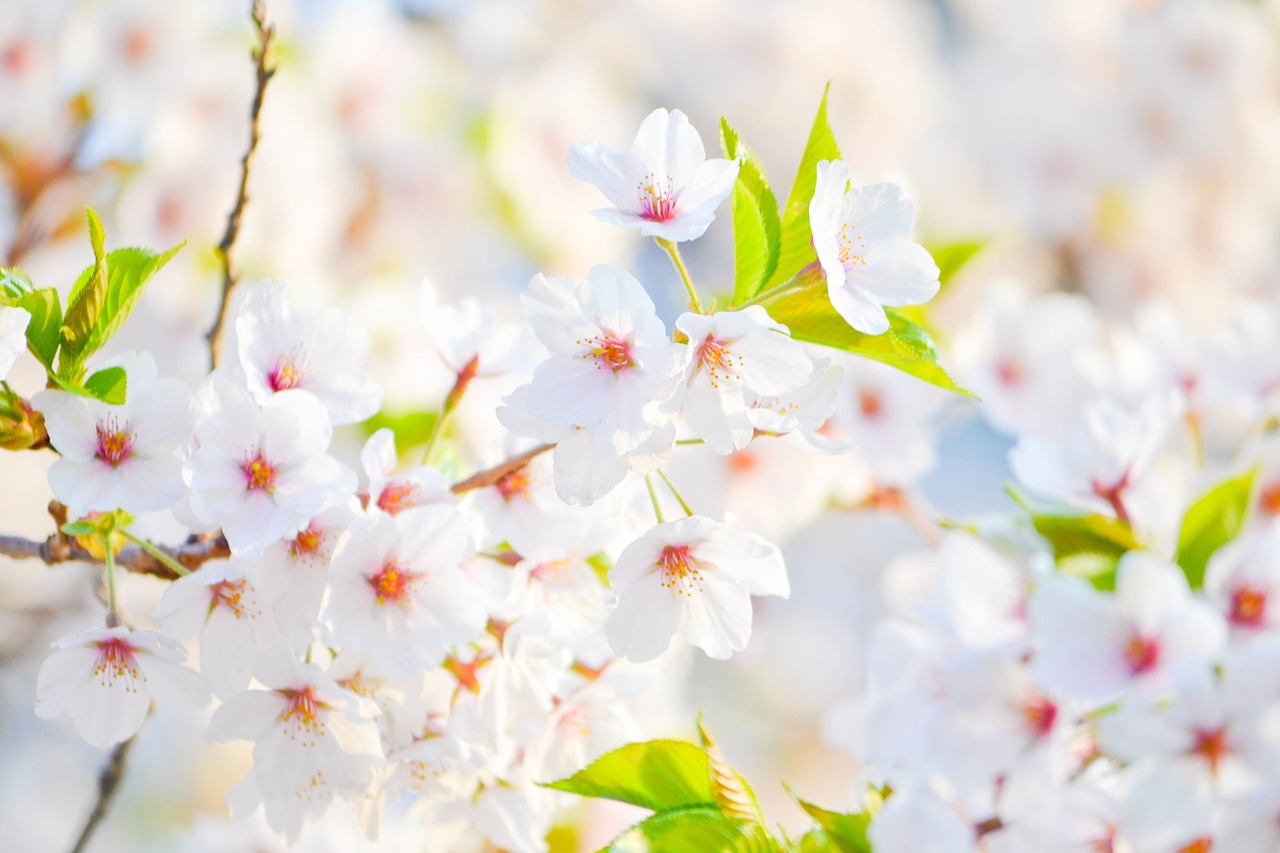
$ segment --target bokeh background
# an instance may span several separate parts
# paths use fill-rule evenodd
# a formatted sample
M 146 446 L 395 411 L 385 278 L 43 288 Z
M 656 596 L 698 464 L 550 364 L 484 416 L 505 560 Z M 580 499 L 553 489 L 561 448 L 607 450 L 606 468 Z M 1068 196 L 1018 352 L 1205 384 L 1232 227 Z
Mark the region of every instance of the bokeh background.
M 568 145 L 590 139 L 625 148 L 642 118 L 657 105 L 684 110 L 714 152 L 722 114 L 758 153 L 780 197 L 785 196 L 826 83 L 832 125 L 858 180 L 896 180 L 916 202 L 918 235 L 928 246 L 975 240 L 984 246 L 929 309 L 946 366 L 985 399 L 981 406 L 874 367 L 851 367 L 841 416 L 856 448 L 833 462 L 770 443 L 727 459 L 690 451 L 671 472 L 688 498 L 707 515 L 728 512 L 784 545 L 795 594 L 766 602 L 749 649 L 725 665 L 690 656 L 640 714 L 648 734 L 688 735 L 696 708 L 781 822 L 798 819 L 776 780 L 831 806 L 854 805 L 862 771 L 842 743 L 831 709 L 857 695 L 868 634 L 912 585 L 911 552 L 924 542 L 901 514 L 868 508 L 886 487 L 901 488 L 930 513 L 955 519 L 1008 510 L 1004 454 L 1017 434 L 1054 434 L 1098 388 L 1135 399 L 1272 295 L 1280 269 L 1280 3 L 1237 0 L 429 0 L 268 0 L 279 41 L 236 259 L 246 278 L 283 278 L 299 304 L 355 311 L 372 336 L 371 371 L 386 388 L 386 417 L 411 445 L 413 413 L 437 408 L 452 378 L 436 358 L 418 316 L 418 283 L 429 277 L 443 296 L 480 295 L 516 321 L 516 296 L 534 272 L 581 276 L 595 262 L 632 269 L 670 320 L 683 298 L 674 272 L 653 245 L 591 217 L 601 198 L 567 172 Z M 218 0 L 5 0 L 0 6 L 0 265 L 20 265 L 37 284 L 67 290 L 90 258 L 82 208 L 101 214 L 110 245 L 187 246 L 156 279 L 113 347 L 154 351 L 163 373 L 197 384 L 208 369 L 203 333 L 212 319 L 220 276 L 214 251 L 235 193 L 253 89 L 248 3 Z M 17 851 L 64 850 L 92 801 L 100 756 L 63 724 L 36 720 L 32 712 L 35 672 L 51 641 L 96 619 L 90 569 L 0 561 L 0 848 Z M 244 769 L 244 749 L 202 743 L 202 720 L 163 715 L 145 729 L 117 805 L 91 850 L 217 850 L 222 794 Z M 39 538 L 48 535 L 46 454 L 10 454 L 0 461 L 0 529 Z M 686 254 L 696 280 L 711 290 L 732 281 L 728 210 Z M 453 436 L 461 448 L 499 440 L 493 405 L 511 385 L 477 383 Z M 587 828 L 563 850 L 596 846 L 631 815 L 604 807 L 571 816 Z M 126 595 L 143 620 L 159 587 L 132 577 Z M 364 842 L 331 829 L 302 843 L 352 851 Z M 15 368 L 14 385 L 33 391 L 40 375 L 32 361 Z M 341 441 L 352 460 L 366 432 L 353 428 Z M 1230 447 L 1230 425 L 1206 437 Z M 154 535 L 173 533 L 172 522 L 154 519 Z

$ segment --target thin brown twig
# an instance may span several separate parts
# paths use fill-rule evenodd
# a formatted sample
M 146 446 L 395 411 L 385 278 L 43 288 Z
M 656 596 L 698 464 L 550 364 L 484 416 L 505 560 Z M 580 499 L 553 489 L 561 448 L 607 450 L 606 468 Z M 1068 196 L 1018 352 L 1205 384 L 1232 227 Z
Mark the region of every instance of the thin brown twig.
M 543 444 L 488 469 L 479 472 L 466 479 L 454 484 L 452 488 L 453 493 L 460 494 L 473 490 L 493 485 L 504 478 L 522 469 L 538 456 L 552 449 L 555 445 Z
M 237 283 L 239 274 L 232 264 L 231 253 L 239 234 L 242 216 L 248 201 L 248 185 L 252 159 L 260 140 L 260 117 L 267 85 L 277 70 L 270 62 L 270 54 L 275 35 L 275 27 L 266 21 L 266 10 L 264 0 L 252 0 L 251 15 L 257 42 L 252 52 L 256 70 L 256 87 L 250 113 L 250 136 L 248 146 L 241 161 L 240 181 L 234 205 L 228 217 L 224 233 L 216 249 L 222 266 L 223 278 L 220 300 L 214 322 L 206 336 L 209 345 L 212 365 L 216 367 L 222 334 L 232 291 Z
M 98 797 L 71 852 L 72 853 L 83 853 L 91 838 L 105 816 L 108 808 L 123 778 L 126 757 L 137 736 L 136 734 L 117 745 L 112 751 L 99 776 L 98 783 Z

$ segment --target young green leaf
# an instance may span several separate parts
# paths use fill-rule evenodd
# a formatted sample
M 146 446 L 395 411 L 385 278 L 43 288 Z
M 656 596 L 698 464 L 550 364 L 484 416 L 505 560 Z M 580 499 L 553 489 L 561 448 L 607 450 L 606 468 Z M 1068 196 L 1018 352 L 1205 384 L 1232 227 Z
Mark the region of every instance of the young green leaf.
M 973 240 L 939 244 L 926 244 L 925 247 L 932 256 L 939 269 L 939 281 L 941 286 L 945 287 L 951 279 L 969 263 L 986 245 L 985 241 Z
M 1128 526 L 1117 519 L 1095 514 L 1083 515 L 1032 514 L 1032 521 L 1036 531 L 1048 541 L 1053 549 L 1056 563 L 1061 571 L 1085 578 L 1096 588 L 1103 590 L 1114 589 L 1116 564 L 1124 553 L 1140 547 Z
M 99 315 L 108 287 L 108 271 L 104 248 L 105 236 L 100 222 L 93 210 L 87 208 L 86 213 L 95 262 L 82 272 L 68 296 L 66 309 L 61 330 L 62 353 L 59 363 L 59 372 L 64 378 L 77 379 L 78 368 L 89 353 L 85 352 L 86 343 Z
M 925 328 L 890 309 L 886 311 L 890 321 L 890 330 L 882 335 L 867 335 L 853 329 L 832 306 L 823 287 L 807 287 L 767 302 L 766 307 L 772 319 L 789 327 L 792 338 L 838 349 L 887 364 L 933 385 L 972 397 L 971 393 L 957 385 L 938 363 L 936 350 L 930 336 Z
M 827 846 L 814 848 L 840 853 L 872 853 L 872 848 L 867 836 L 867 831 L 870 821 L 870 815 L 866 813 L 841 813 L 828 810 L 800 798 L 788 786 L 787 791 L 795 802 L 817 823 Z
M 1208 491 L 1189 508 L 1184 516 L 1178 542 L 1176 561 L 1185 573 L 1189 584 L 1194 589 L 1202 588 L 1207 564 L 1217 550 L 1237 537 L 1246 519 L 1257 468 L 1226 480 Z
M 125 248 L 114 250 L 107 255 L 108 281 L 106 296 L 96 322 L 91 331 L 83 353 L 84 357 L 95 352 L 115 334 L 131 313 L 148 280 L 185 246 L 185 241 L 160 254 L 142 248 Z
M 728 763 L 720 749 L 707 732 L 699 715 L 697 726 L 702 746 L 708 757 L 712 790 L 715 801 L 725 815 L 750 823 L 764 824 L 764 815 L 755 794 L 744 778 Z
M 55 357 L 59 346 L 62 321 L 62 309 L 57 291 L 51 287 L 32 291 L 19 298 L 17 305 L 27 311 L 31 316 L 26 333 L 29 349 L 47 369 L 52 370 Z
M 119 366 L 112 366 L 98 371 L 91 375 L 84 383 L 85 390 L 95 398 L 110 405 L 122 405 L 126 402 L 127 384 L 126 370 Z
M 10 268 L 0 268 L 0 302 L 16 303 L 21 297 L 35 289 L 28 276 L 19 268 L 14 267 Z
M 809 216 L 809 205 L 815 191 L 818 161 L 841 159 L 840 151 L 827 117 L 827 104 L 830 87 L 829 83 L 824 91 L 798 171 L 781 218 L 781 243 L 777 265 L 766 283 L 766 288 L 788 281 L 802 268 L 815 259 Z
M 642 821 L 621 834 L 599 853 L 690 853 L 695 850 L 710 853 L 771 853 L 780 849 L 778 845 L 761 826 L 742 822 L 723 814 L 713 807 L 696 806 L 660 812 Z
M 726 157 L 738 161 L 739 171 L 731 202 L 735 240 L 735 282 L 731 306 L 737 306 L 759 292 L 776 268 L 780 251 L 781 225 L 777 202 L 760 162 L 722 116 L 721 123 L 721 146 Z
M 712 789 L 708 756 L 702 749 L 690 743 L 671 740 L 657 740 L 626 745 L 603 756 L 571 777 L 547 784 L 550 788 L 587 797 L 612 799 L 657 811 L 695 805 L 707 806 L 719 812 Z

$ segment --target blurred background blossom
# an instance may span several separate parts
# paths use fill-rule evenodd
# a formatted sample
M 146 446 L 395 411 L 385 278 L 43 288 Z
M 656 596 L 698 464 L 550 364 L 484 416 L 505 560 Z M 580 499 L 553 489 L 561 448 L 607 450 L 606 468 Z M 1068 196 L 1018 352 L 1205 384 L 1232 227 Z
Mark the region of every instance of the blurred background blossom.
M 1185 392 L 1202 463 L 1194 472 L 1172 460 L 1156 461 L 1175 506 L 1245 457 L 1276 458 L 1254 429 L 1274 408 L 1280 361 L 1280 221 L 1280 3 L 1226 0 L 727 0 L 590 3 L 577 0 L 271 0 L 280 70 L 268 94 L 238 256 L 246 277 L 286 279 L 298 305 L 354 310 L 372 335 L 370 370 L 387 390 L 387 419 L 346 430 L 339 450 L 353 463 L 365 436 L 389 418 L 437 408 L 452 379 L 420 325 L 418 286 L 430 278 L 441 300 L 478 296 L 503 320 L 519 319 L 514 297 L 535 273 L 582 276 L 593 263 L 619 264 L 643 280 L 668 323 L 682 303 L 680 284 L 657 248 L 591 217 L 599 196 L 567 172 L 567 148 L 586 139 L 621 147 L 655 106 L 684 110 L 711 149 L 723 114 L 758 153 L 779 192 L 791 178 L 824 85 L 831 81 L 829 115 L 857 182 L 892 179 L 908 187 L 926 246 L 977 239 L 984 247 L 930 308 L 945 364 L 985 402 L 964 401 L 877 365 L 849 364 L 833 428 L 853 449 L 832 459 L 766 439 L 729 458 L 693 450 L 671 466 L 675 483 L 706 515 L 730 514 L 784 545 L 794 596 L 758 604 L 758 629 L 746 651 L 727 664 L 698 659 L 669 669 L 667 689 L 646 698 L 646 735 L 686 735 L 700 707 L 726 750 L 784 825 L 800 815 L 773 780 L 784 778 L 808 799 L 851 808 L 866 777 L 849 719 L 857 719 L 876 625 L 918 604 L 934 570 L 900 501 L 954 520 L 1008 511 L 1006 452 L 1017 439 L 1065 440 L 1086 401 L 1105 397 L 1132 406 L 1165 389 Z M 253 85 L 246 3 L 185 0 L 9 0 L 0 6 L 0 260 L 65 293 L 87 261 L 83 207 L 99 211 L 116 245 L 188 246 L 161 274 L 111 348 L 152 350 L 162 374 L 196 384 L 208 368 L 204 339 L 221 283 L 214 252 L 234 196 Z M 0 823 L 8 850 L 61 850 L 75 818 L 90 806 L 100 754 L 31 712 L 36 668 L 54 638 L 80 628 L 94 607 L 89 569 L 0 561 Z M 244 745 L 205 745 L 202 719 L 168 715 L 140 738 L 120 800 L 91 850 L 276 850 L 269 831 L 223 822 L 222 795 L 248 762 Z M 2 508 L 6 532 L 45 535 L 45 456 L 6 457 Z M 339 814 L 303 837 L 304 850 L 405 849 L 414 827 L 392 814 L 376 847 Z M 726 210 L 687 253 L 695 279 L 718 288 L 729 286 L 731 231 Z M 453 426 L 459 442 L 481 448 L 504 435 L 492 412 L 505 390 L 477 385 Z M 593 804 L 566 817 L 580 828 L 556 849 L 595 849 L 634 814 Z M 133 613 L 151 612 L 163 585 L 133 576 L 124 592 Z M 1031 563 L 1042 558 L 1023 530 L 1008 529 L 1009 550 Z M 43 373 L 25 355 L 10 380 L 29 394 Z

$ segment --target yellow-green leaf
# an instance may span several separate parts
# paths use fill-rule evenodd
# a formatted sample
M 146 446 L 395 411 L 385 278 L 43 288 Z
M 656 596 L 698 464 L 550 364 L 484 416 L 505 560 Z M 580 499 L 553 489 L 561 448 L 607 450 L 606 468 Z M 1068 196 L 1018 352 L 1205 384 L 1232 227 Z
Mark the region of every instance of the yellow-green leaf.
M 1217 550 L 1238 536 L 1246 520 L 1257 469 L 1251 469 L 1243 474 L 1232 477 L 1214 487 L 1192 504 L 1184 516 L 1179 537 L 1176 561 L 1183 570 L 1191 587 L 1196 590 L 1203 585 L 1205 570 L 1210 559 Z
M 718 811 L 711 785 L 708 757 L 702 749 L 690 743 L 671 740 L 657 740 L 626 745 L 603 756 L 569 778 L 550 783 L 546 787 L 586 797 L 613 799 L 657 811 L 695 805 L 708 806 Z

